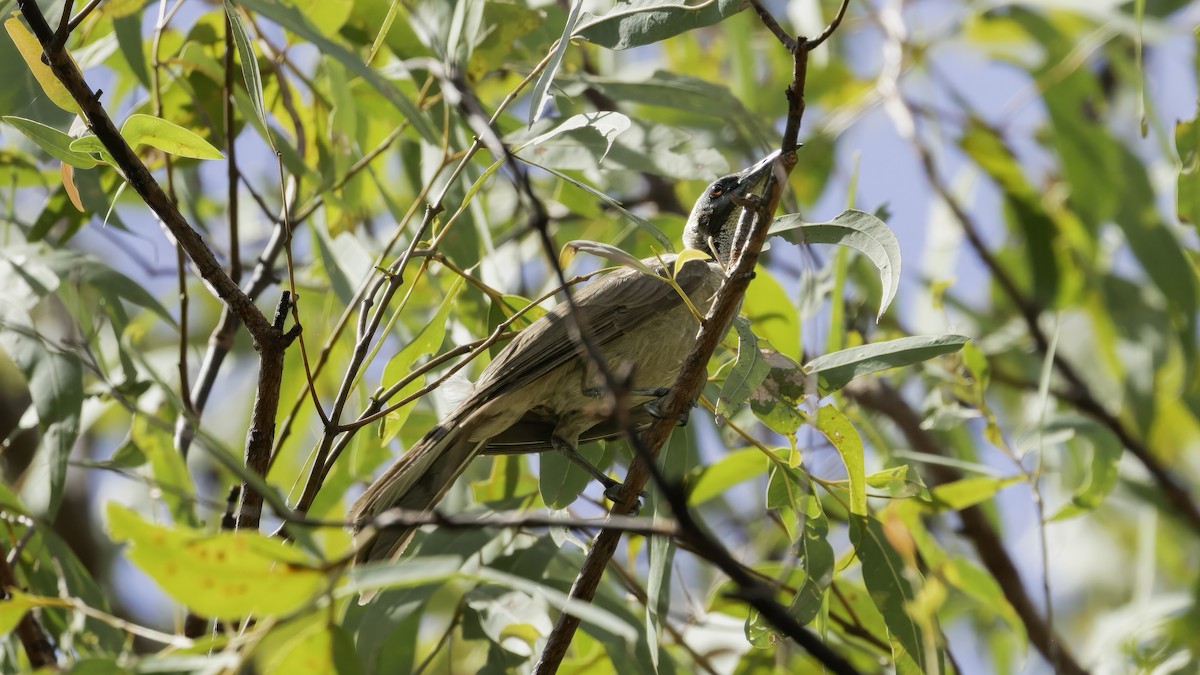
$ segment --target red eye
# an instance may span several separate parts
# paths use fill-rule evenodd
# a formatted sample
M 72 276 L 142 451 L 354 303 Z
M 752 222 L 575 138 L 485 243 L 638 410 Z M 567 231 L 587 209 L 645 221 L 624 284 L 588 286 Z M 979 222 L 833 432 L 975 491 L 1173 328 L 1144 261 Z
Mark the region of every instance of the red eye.
M 724 189 L 718 186 L 713 188 L 710 192 L 710 196 L 714 198 L 719 197 L 724 193 Z

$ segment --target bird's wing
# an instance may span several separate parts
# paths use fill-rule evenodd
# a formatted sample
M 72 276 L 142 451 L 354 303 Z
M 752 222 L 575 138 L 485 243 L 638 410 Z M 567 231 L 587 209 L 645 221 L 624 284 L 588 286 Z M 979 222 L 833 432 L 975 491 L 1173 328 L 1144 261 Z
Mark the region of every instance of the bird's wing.
M 583 329 L 598 347 L 635 330 L 649 318 L 683 304 L 680 295 L 664 278 L 657 278 L 631 268 L 625 268 L 596 279 L 574 295 Z M 520 333 L 488 366 L 475 384 L 472 398 L 490 398 L 522 387 L 578 356 L 578 347 L 570 337 L 568 307 L 564 301 Z M 720 272 L 713 262 L 689 261 L 677 272 L 676 281 L 682 290 L 690 296 L 708 278 Z M 666 274 L 662 264 L 655 259 L 644 261 L 662 277 Z M 663 263 L 673 264 L 674 256 L 664 256 Z

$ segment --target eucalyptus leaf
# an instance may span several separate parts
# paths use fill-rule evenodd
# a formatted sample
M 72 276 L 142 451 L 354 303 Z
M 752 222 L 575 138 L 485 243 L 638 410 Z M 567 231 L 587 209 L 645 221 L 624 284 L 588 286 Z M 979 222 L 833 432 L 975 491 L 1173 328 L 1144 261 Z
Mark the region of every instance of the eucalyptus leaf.
M 858 250 L 868 257 L 879 271 L 883 293 L 877 320 L 881 317 L 893 300 L 898 290 L 901 271 L 901 261 L 899 241 L 883 221 L 866 212 L 850 209 L 826 223 L 806 223 L 794 214 L 780 216 L 773 221 L 770 230 L 770 235 L 778 235 L 793 243 L 834 244 L 845 246 Z

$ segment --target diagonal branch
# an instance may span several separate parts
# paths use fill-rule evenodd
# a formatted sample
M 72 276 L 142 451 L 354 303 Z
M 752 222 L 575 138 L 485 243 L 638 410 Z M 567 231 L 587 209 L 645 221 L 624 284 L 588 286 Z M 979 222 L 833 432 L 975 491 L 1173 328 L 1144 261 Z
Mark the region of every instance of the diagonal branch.
M 256 341 L 268 336 L 273 329 L 267 319 L 251 300 L 226 273 L 199 233 L 188 223 L 123 137 L 98 99 L 98 95 L 87 83 L 77 65 L 66 50 L 56 42 L 54 33 L 34 0 L 18 0 L 18 6 L 42 46 L 46 63 L 81 108 L 83 117 L 116 163 L 126 180 L 155 214 L 166 229 L 187 254 L 199 274 L 246 326 Z

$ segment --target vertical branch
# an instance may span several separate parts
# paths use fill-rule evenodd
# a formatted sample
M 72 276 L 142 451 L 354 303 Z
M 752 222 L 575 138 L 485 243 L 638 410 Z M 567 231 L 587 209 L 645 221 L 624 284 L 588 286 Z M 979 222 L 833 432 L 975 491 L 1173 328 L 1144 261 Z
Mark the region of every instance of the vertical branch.
M 236 159 L 236 148 L 234 128 L 235 119 L 233 106 L 235 81 L 233 56 L 236 49 L 233 38 L 233 31 L 230 19 L 226 15 L 224 42 L 223 122 L 225 130 L 225 146 L 227 165 L 227 186 L 228 220 L 230 260 L 229 271 L 231 279 L 236 283 L 240 283 L 242 272 L 241 268 L 239 226 L 239 197 L 238 193 L 239 175 Z

